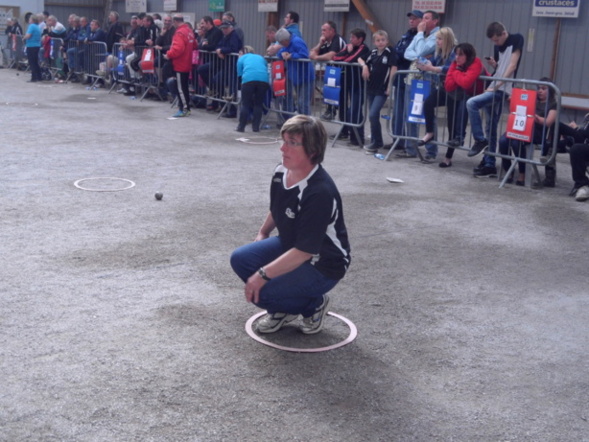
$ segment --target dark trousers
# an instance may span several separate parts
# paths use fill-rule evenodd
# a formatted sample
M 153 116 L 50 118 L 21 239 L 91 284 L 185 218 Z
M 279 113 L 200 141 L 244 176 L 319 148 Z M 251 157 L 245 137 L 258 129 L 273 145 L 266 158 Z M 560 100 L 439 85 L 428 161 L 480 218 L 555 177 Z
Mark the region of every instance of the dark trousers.
M 253 113 L 252 122 L 252 130 L 256 132 L 259 131 L 263 112 L 263 105 L 269 86 L 268 82 L 257 81 L 253 81 L 242 84 L 241 110 L 239 120 L 239 127 L 244 129 L 251 111 Z
M 189 79 L 189 72 L 176 72 L 176 76 L 178 95 L 178 105 L 180 111 L 186 110 L 190 111 L 190 106 L 189 85 L 188 87 Z
M 570 161 L 572 169 L 572 177 L 574 181 L 574 186 L 577 188 L 584 186 L 589 185 L 589 179 L 586 171 L 589 160 L 589 144 L 579 144 L 581 143 L 572 145 L 570 152 Z
M 40 67 L 39 62 L 39 55 L 40 47 L 27 47 L 26 49 L 28 62 L 32 73 L 31 81 L 42 81 L 42 76 Z

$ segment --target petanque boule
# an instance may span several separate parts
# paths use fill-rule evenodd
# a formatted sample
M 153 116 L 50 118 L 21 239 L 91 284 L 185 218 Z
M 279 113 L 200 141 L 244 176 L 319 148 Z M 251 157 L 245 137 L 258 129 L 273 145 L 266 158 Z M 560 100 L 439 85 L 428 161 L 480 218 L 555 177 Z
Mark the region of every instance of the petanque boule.
M 162 200 L 163 196 L 163 193 L 160 192 L 156 192 L 155 195 L 155 199 L 158 200 Z

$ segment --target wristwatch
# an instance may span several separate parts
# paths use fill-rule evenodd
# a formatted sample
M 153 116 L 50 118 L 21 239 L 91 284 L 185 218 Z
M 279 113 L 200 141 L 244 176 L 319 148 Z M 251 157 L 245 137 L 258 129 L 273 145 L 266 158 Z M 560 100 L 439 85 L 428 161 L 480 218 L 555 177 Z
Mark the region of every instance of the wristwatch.
M 269 281 L 272 279 L 267 276 L 264 268 L 262 266 L 258 271 L 258 273 L 262 279 L 264 279 L 265 281 Z

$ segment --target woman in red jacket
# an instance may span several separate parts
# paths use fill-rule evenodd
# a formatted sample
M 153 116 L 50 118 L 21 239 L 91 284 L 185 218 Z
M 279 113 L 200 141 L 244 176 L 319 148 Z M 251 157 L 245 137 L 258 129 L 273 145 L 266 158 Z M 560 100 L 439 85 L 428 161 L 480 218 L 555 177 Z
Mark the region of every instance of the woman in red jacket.
M 484 91 L 484 83 L 479 76 L 488 74 L 481 61 L 476 55 L 476 49 L 469 43 L 461 43 L 455 47 L 455 59 L 451 65 L 447 73 L 444 86 L 446 91 L 447 98 L 448 120 L 453 119 L 451 124 L 449 120 L 450 135 L 450 139 L 447 143 L 448 147 L 444 160 L 438 164 L 440 167 L 445 168 L 452 166 L 452 158 L 455 148 L 462 145 L 465 137 L 466 125 L 468 121 L 468 114 L 466 110 L 466 100 L 471 97 L 479 94 Z

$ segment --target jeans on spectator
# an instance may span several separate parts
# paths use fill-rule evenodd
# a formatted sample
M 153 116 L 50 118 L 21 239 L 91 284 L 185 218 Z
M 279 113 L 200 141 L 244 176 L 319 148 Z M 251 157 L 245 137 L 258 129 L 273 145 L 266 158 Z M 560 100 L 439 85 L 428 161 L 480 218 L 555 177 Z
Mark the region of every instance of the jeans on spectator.
M 286 85 L 287 87 L 285 101 L 285 111 L 292 113 L 296 112 L 295 111 L 294 94 L 296 93 L 297 100 L 296 105 L 296 110 L 299 114 L 310 115 L 310 104 L 313 91 L 313 82 L 302 82 L 298 84 L 293 84 L 293 82 L 287 79 Z M 291 118 L 287 114 L 286 119 Z
M 393 135 L 404 136 L 408 136 L 416 139 L 418 135 L 418 126 L 414 123 L 409 123 L 406 121 L 407 115 L 407 105 L 410 101 L 410 88 L 407 88 L 405 82 L 406 75 L 395 75 L 395 85 L 396 89 L 394 99 L 393 130 Z M 416 142 L 411 140 L 402 140 L 398 142 L 400 146 L 405 148 L 406 152 L 410 155 L 416 155 L 417 153 L 415 146 Z
M 368 92 L 367 95 L 369 117 L 371 133 L 371 143 L 378 147 L 382 147 L 384 145 L 380 120 L 382 108 L 386 102 L 388 96 L 383 94 L 377 94 Z
M 253 111 L 252 126 L 253 131 L 259 131 L 263 112 L 263 106 L 269 86 L 268 82 L 256 81 L 251 81 L 242 84 L 242 100 L 239 120 L 239 127 L 244 129 L 251 111 Z
M 582 144 L 578 143 L 573 145 L 570 150 L 570 162 L 572 169 L 572 177 L 576 188 L 589 185 L 589 180 L 586 169 L 589 162 L 589 144 Z
M 464 141 L 466 137 L 466 127 L 468 123 L 468 114 L 466 108 L 466 99 L 460 99 L 456 100 L 449 95 L 447 95 L 447 107 L 448 119 L 452 118 L 453 122 L 449 127 L 450 132 L 449 135 L 449 139 L 452 140 L 456 139 L 462 141 Z M 455 149 L 448 146 L 445 156 L 446 158 L 451 159 L 453 156 Z
M 347 108 L 345 121 L 355 125 L 357 125 L 361 123 L 363 119 L 364 93 L 363 85 L 353 84 L 350 90 L 348 90 L 348 95 L 350 99 L 350 104 Z M 358 127 L 349 127 L 348 131 L 351 139 L 357 141 L 362 144 L 364 141 L 364 126 L 362 125 Z M 354 129 L 356 129 L 360 139 L 356 140 L 356 135 Z
M 492 153 L 496 152 L 497 142 L 497 130 L 502 109 L 505 93 L 502 91 L 488 91 L 467 100 L 467 108 L 471 125 L 471 131 L 475 140 L 479 141 L 485 139 L 485 133 L 489 142 L 488 151 Z M 495 157 L 490 155 L 484 155 L 484 165 L 487 167 L 495 167 Z M 483 132 L 482 118 L 480 112 L 481 108 L 485 110 L 487 116 L 485 132 Z
M 42 76 L 40 67 L 39 62 L 39 55 L 40 47 L 27 47 L 26 49 L 27 57 L 30 69 L 32 74 L 31 81 L 42 81 Z
M 307 261 L 292 271 L 288 273 L 273 278 L 264 285 L 260 292 L 260 297 L 257 306 L 271 313 L 281 312 L 291 314 L 300 314 L 304 317 L 310 317 L 323 302 L 323 295 L 332 289 L 338 281 L 326 277 Z M 248 244 L 238 248 L 232 254 L 230 260 L 233 270 L 244 282 L 261 267 L 268 264 L 287 251 L 283 246 L 278 235 L 266 239 Z

